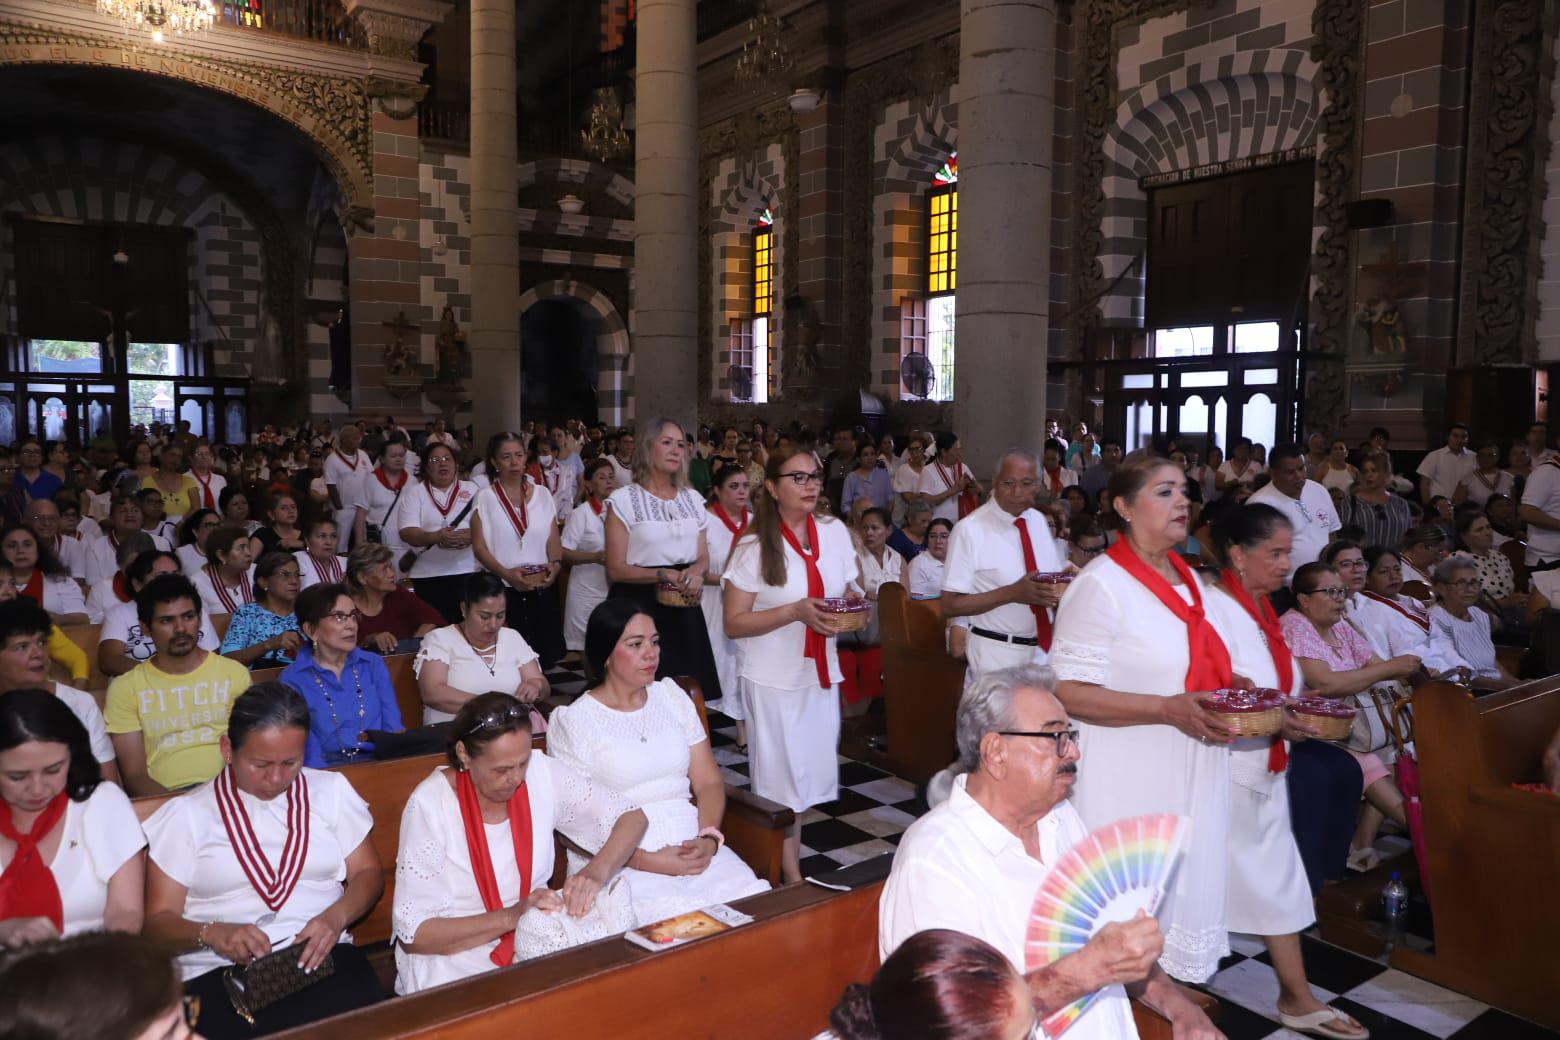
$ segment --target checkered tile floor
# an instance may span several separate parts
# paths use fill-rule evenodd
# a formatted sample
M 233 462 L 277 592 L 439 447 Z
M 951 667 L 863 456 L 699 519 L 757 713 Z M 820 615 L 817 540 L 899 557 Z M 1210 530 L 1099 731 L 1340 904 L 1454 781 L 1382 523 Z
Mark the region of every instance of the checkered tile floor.
M 1316 997 L 1345 1011 L 1370 1029 L 1373 1040 L 1560 1040 L 1559 1035 L 1472 999 L 1387 967 L 1384 963 L 1330 945 L 1311 934 L 1302 937 L 1308 975 Z M 840 798 L 807 811 L 802 818 L 802 871 L 813 877 L 895 850 L 903 831 L 928 808 L 913 785 L 880 769 L 840 756 Z M 1280 1027 L 1276 1009 L 1278 982 L 1260 938 L 1232 934 L 1232 953 L 1204 988 L 1222 1003 L 1218 1026 L 1229 1040 L 1302 1040 L 1302 1035 Z M 714 710 L 709 715 L 714 753 L 726 782 L 743 788 L 749 785 L 747 757 L 736 749 L 736 723 Z M 570 700 L 585 688 L 582 674 L 564 669 L 550 674 L 555 704 Z M 1406 842 L 1389 834 L 1376 843 L 1383 858 L 1405 850 Z

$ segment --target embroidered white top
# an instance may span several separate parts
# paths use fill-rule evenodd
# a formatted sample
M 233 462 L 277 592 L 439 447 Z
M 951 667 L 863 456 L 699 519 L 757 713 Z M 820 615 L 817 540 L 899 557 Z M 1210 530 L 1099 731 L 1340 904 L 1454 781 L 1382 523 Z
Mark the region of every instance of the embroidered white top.
M 607 500 L 607 507 L 624 525 L 629 535 L 625 561 L 628 565 L 649 568 L 688 564 L 697 559 L 699 537 L 708 527 L 710 518 L 702 499 L 692 488 L 682 487 L 671 501 L 659 498 L 638 484 L 630 484 L 613 492 Z

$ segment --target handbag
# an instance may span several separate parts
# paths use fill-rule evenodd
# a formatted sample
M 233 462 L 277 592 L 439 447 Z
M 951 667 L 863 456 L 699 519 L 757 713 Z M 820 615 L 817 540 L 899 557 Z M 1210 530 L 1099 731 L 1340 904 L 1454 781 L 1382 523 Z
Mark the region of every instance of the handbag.
M 404 481 L 401 487 L 397 489 L 388 508 L 378 524 L 367 524 L 365 528 L 365 536 L 368 542 L 380 543 L 384 541 L 383 534 L 384 526 L 392 515 L 408 481 Z
M 420 549 L 412 548 L 402 555 L 398 563 L 399 570 L 403 573 L 409 573 L 422 553 L 427 549 Z M 449 525 L 451 529 L 458 528 L 459 524 L 464 520 L 475 504 L 477 496 L 475 494 L 468 502 Z
M 1393 739 L 1392 715 L 1395 707 L 1402 695 L 1398 682 L 1379 683 L 1356 695 L 1354 699 L 1357 710 L 1351 726 L 1351 732 L 1346 744 L 1349 749 L 1363 753 L 1376 752 L 1390 745 Z
M 329 954 L 317 968 L 307 973 L 297 965 L 306 944 L 298 943 L 257 959 L 246 965 L 233 965 L 224 970 L 222 977 L 223 987 L 235 1012 L 251 1026 L 255 1025 L 255 1015 L 286 998 L 328 978 L 334 973 L 334 959 Z
M 620 875 L 598 892 L 590 910 L 578 919 L 561 910 L 550 913 L 537 909 L 528 910 L 521 917 L 515 932 L 515 962 L 537 958 L 568 948 L 622 933 L 636 926 L 629 881 Z
M 454 724 L 448 721 L 419 726 L 399 732 L 376 730 L 366 730 L 366 736 L 374 748 L 373 755 L 376 759 L 385 760 L 444 753 L 449 745 L 449 736 Z

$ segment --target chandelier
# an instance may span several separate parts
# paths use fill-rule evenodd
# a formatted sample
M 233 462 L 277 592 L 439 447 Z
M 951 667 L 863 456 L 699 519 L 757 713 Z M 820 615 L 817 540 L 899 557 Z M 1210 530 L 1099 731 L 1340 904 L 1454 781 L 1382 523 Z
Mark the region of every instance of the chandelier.
M 581 131 L 582 144 L 585 151 L 604 163 L 628 154 L 632 145 L 624 123 L 624 112 L 615 90 L 609 86 L 595 90 L 595 99 L 588 117 L 588 128 Z
M 737 60 L 735 75 L 739 82 L 762 83 L 788 70 L 792 66 L 793 56 L 784 36 L 783 22 L 770 10 L 769 0 L 758 0 L 754 13 L 748 24 L 748 38 L 744 43 L 742 53 Z
M 168 34 L 179 35 L 203 31 L 210 28 L 216 19 L 217 11 L 214 0 L 97 0 L 98 9 L 108 16 L 122 22 L 127 31 L 131 28 L 147 31 L 155 42 L 162 43 Z

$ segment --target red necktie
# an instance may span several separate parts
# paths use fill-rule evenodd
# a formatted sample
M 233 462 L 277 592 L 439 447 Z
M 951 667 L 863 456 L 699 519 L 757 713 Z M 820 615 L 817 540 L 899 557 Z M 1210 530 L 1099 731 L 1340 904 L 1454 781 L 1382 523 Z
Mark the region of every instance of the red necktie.
M 1036 623 L 1036 636 L 1039 647 L 1049 654 L 1052 642 L 1052 623 L 1047 609 L 1032 604 L 1030 608 L 1034 615 Z M 1023 517 L 1015 518 L 1014 524 L 1019 533 L 1026 570 L 1026 574 L 1032 576 L 1039 570 L 1029 531 Z
M 805 563 L 809 598 L 821 598 L 825 596 L 825 587 L 818 564 L 821 549 L 814 519 L 810 513 L 806 520 L 806 530 L 810 551 L 805 551 L 790 528 L 784 522 L 780 525 L 783 538 Z M 814 660 L 820 688 L 827 689 L 833 686 L 828 667 L 827 646 L 827 637 L 811 628 L 807 628 L 804 645 L 804 657 Z

